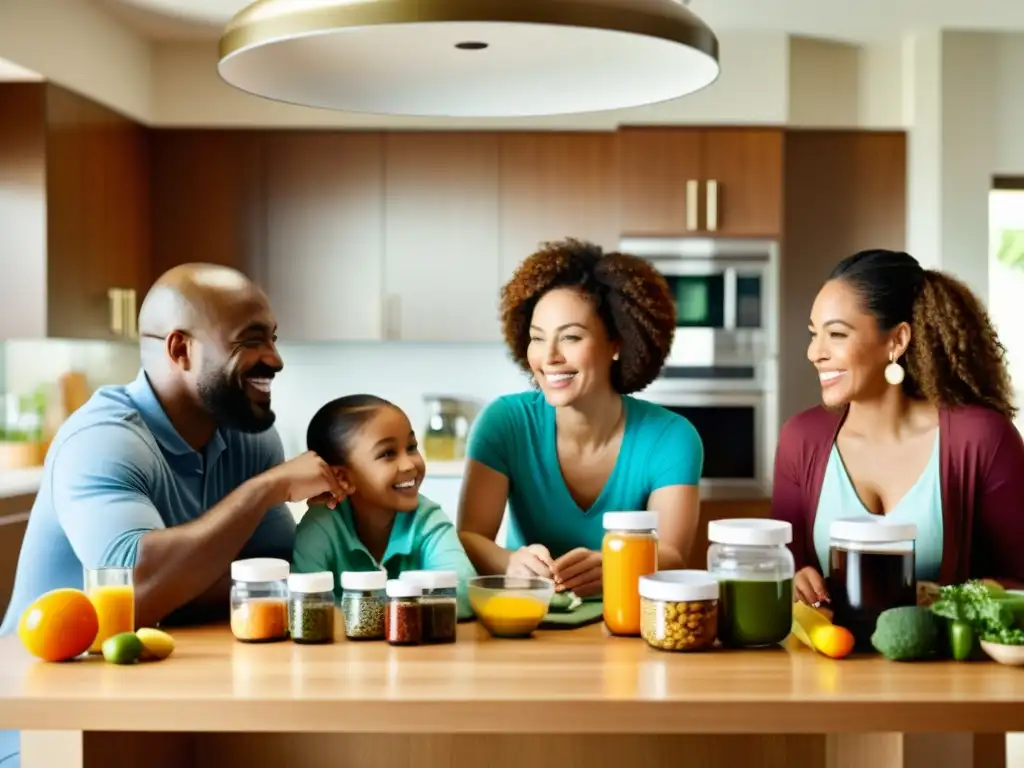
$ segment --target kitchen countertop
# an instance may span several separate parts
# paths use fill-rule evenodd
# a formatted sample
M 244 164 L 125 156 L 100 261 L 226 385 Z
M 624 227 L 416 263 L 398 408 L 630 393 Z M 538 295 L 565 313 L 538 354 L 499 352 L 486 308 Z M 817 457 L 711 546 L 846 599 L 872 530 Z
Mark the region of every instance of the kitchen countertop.
M 777 734 L 849 734 L 831 738 L 830 750 L 883 751 L 893 738 L 903 739 L 901 762 L 871 764 L 910 766 L 906 733 L 932 732 L 927 741 L 952 745 L 940 736 L 991 744 L 968 732 L 999 733 L 1024 729 L 1024 681 L 1019 670 L 992 663 L 893 663 L 874 657 L 830 661 L 789 640 L 791 644 L 770 650 L 672 654 L 650 649 L 639 639 L 607 637 L 602 624 L 571 631 L 538 632 L 534 640 L 493 640 L 478 624 L 461 624 L 456 645 L 394 649 L 383 643 L 340 642 L 323 647 L 286 643 L 251 645 L 235 642 L 226 627 L 177 630 L 175 655 L 162 662 L 120 668 L 95 659 L 60 665 L 35 662 L 13 637 L 0 638 L 0 728 L 141 732 L 151 731 L 254 732 L 257 740 L 280 734 L 380 734 L 472 736 L 478 742 L 496 731 L 555 742 L 574 739 L 599 740 L 610 734 L 643 735 L 652 744 L 686 734 L 725 749 L 718 734 L 744 734 L 724 741 L 787 739 L 787 755 L 806 754 L 808 739 Z M 416 765 L 450 765 L 439 756 Z M 944 766 L 976 765 L 949 759 Z M 229 752 L 240 761 L 238 740 Z M 201 748 L 216 753 L 212 740 Z

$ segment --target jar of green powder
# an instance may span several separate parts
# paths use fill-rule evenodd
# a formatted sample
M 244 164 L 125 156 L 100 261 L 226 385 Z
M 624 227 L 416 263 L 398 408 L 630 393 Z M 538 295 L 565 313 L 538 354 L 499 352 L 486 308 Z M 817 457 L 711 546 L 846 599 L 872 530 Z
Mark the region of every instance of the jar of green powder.
M 792 625 L 793 581 L 795 573 L 794 559 L 787 545 L 792 541 L 792 526 L 789 522 L 767 519 L 734 519 L 710 521 L 708 528 L 708 570 L 720 583 L 718 638 L 724 646 L 747 648 L 773 646 L 783 641 L 790 633 Z
M 334 642 L 335 628 L 334 577 L 329 571 L 315 573 L 291 573 L 288 579 L 289 601 L 289 630 L 293 642 L 304 644 L 321 644 Z

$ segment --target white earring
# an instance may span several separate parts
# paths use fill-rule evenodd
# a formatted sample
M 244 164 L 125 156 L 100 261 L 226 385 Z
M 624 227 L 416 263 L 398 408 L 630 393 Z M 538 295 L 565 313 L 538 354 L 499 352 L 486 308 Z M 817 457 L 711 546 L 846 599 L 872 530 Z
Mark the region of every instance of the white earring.
M 905 375 L 905 370 L 896 360 L 895 353 L 890 351 L 890 361 L 884 370 L 884 378 L 891 386 L 898 386 L 904 381 Z

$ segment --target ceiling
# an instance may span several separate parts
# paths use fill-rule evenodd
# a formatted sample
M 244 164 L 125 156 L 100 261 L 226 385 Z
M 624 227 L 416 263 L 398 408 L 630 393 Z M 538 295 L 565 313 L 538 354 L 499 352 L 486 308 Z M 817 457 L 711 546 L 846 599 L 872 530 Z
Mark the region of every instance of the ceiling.
M 715 29 L 735 28 L 774 31 L 851 41 L 891 40 L 915 29 L 926 28 L 990 31 L 1024 31 L 1024 2 L 1016 0 L 834 0 L 691 0 L 689 6 Z M 223 24 L 237 11 L 249 4 L 246 0 L 93 0 L 146 38 L 164 40 L 216 39 Z

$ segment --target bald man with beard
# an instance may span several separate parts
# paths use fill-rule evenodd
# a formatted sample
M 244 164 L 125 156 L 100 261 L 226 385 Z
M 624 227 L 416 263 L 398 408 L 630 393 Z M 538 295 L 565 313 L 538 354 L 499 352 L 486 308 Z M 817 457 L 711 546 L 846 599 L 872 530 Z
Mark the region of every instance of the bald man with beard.
M 114 566 L 133 568 L 137 619 L 139 627 L 227 618 L 230 562 L 238 558 L 269 556 L 290 559 L 296 523 L 284 503 L 327 493 L 340 497 L 342 492 L 334 473 L 316 454 L 306 453 L 286 463 L 270 405 L 271 380 L 283 367 L 275 346 L 276 322 L 265 295 L 240 272 L 218 266 L 193 264 L 173 268 L 157 281 L 142 305 L 138 322 L 142 370 L 131 385 L 100 388 L 59 430 L 50 447 L 19 560 L 13 594 L 0 635 L 12 632 L 27 604 L 55 587 L 83 587 L 83 568 Z

